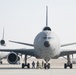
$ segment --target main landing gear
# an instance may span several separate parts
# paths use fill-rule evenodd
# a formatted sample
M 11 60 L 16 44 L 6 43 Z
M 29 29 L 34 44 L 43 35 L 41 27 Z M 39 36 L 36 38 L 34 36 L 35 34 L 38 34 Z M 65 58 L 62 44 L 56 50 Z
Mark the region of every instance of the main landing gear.
M 70 58 L 69 54 L 68 56 L 67 54 L 67 63 L 64 64 L 64 68 L 67 69 L 65 68 L 70 67 L 71 70 L 72 68 L 72 64 Z
M 30 68 L 30 64 L 28 63 L 27 62 L 27 55 L 25 55 L 25 59 L 24 57 L 25 63 L 22 63 L 22 67 L 23 69 L 26 65 L 27 68 Z

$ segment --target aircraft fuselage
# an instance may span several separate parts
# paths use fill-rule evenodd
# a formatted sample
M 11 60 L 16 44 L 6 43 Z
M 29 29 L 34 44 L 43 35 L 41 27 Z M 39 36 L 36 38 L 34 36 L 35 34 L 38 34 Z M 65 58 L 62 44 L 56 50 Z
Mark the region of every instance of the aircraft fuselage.
M 47 63 L 51 58 L 55 58 L 59 56 L 58 55 L 60 54 L 60 41 L 58 37 L 54 34 L 54 32 L 46 30 L 41 32 L 36 36 L 36 37 L 34 41 L 35 53 L 41 58 L 43 58 Z

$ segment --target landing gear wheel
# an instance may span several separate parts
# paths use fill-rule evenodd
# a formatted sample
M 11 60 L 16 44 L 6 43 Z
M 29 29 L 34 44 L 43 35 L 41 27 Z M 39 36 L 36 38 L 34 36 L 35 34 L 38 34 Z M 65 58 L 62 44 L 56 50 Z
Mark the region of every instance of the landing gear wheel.
M 46 62 L 44 65 L 44 69 L 46 69 Z
M 2 60 L 0 63 L 2 64 Z
M 65 70 L 67 68 L 67 64 L 65 62 L 64 66 Z
M 70 69 L 72 69 L 72 64 L 70 64 Z
M 65 62 L 64 66 L 65 70 L 67 67 L 71 67 L 69 68 L 72 69 L 72 63 L 70 64 L 66 64 Z
M 49 62 L 47 66 L 48 68 L 49 70 L 50 68 L 50 64 Z
M 46 69 L 50 69 L 50 63 L 46 64 L 45 62 L 44 67 Z
M 27 67 L 28 68 L 30 68 L 30 64 L 28 62 Z
M 25 65 L 23 64 L 25 63 L 22 63 L 22 67 L 23 69 Z
M 26 65 L 28 69 L 29 67 L 30 69 L 30 64 L 29 63 L 27 64 L 22 63 L 22 67 L 23 69 Z

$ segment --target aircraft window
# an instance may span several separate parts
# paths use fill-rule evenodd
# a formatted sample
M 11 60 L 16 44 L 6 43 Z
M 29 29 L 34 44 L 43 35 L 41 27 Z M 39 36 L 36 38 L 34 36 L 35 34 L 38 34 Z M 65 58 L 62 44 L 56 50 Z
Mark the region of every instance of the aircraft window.
M 43 37 L 43 39 L 51 39 L 51 37 Z
M 48 37 L 48 39 L 51 39 L 51 37 Z
M 43 39 L 47 39 L 47 37 L 43 37 Z

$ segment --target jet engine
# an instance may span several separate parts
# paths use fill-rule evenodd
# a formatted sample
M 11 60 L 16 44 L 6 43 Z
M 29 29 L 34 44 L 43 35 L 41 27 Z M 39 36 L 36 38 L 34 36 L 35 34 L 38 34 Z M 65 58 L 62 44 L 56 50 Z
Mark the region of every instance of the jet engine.
M 5 44 L 5 40 L 1 40 L 0 42 L 2 46 Z
M 12 52 L 8 54 L 7 59 L 8 63 L 12 64 L 16 64 L 18 60 L 19 62 L 20 58 L 15 52 Z

